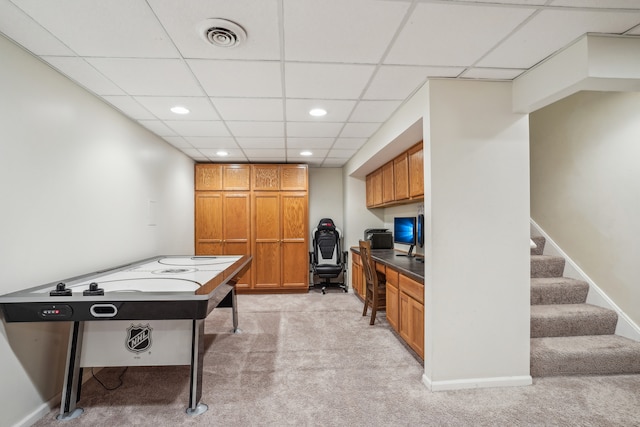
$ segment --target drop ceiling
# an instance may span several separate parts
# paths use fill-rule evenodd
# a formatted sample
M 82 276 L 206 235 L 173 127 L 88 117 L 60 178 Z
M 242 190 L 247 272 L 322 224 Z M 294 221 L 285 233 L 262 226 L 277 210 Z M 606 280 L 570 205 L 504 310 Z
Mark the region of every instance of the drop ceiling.
M 301 162 L 323 167 L 341 167 L 410 96 L 430 78 L 511 80 L 586 33 L 640 36 L 640 0 L 321 0 L 46 0 L 0 0 L 0 32 L 195 160 L 235 162 Z M 200 23 L 210 18 L 223 18 L 234 22 L 246 29 L 247 41 L 232 49 L 208 44 L 197 30 Z M 308 115 L 310 108 L 323 107 L 328 113 L 319 118 Z M 169 111 L 176 104 L 190 109 L 190 114 L 178 115 Z M 217 157 L 219 150 L 228 152 L 227 157 Z M 310 150 L 314 155 L 306 157 L 299 153 Z

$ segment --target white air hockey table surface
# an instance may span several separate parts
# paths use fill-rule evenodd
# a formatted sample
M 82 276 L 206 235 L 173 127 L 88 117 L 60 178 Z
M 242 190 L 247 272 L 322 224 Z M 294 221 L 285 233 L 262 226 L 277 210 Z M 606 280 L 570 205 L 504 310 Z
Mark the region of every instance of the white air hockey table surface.
M 80 398 L 80 381 L 83 367 L 179 365 L 191 365 L 191 379 L 189 405 L 186 412 L 191 415 L 197 415 L 207 410 L 207 406 L 200 402 L 202 384 L 204 320 L 215 307 L 232 307 L 234 331 L 238 325 L 235 284 L 239 278 L 250 267 L 251 255 L 230 256 L 160 256 L 105 270 L 50 283 L 0 296 L 0 302 L 6 322 L 72 321 L 59 420 L 64 420 L 78 417 L 83 411 L 75 406 Z

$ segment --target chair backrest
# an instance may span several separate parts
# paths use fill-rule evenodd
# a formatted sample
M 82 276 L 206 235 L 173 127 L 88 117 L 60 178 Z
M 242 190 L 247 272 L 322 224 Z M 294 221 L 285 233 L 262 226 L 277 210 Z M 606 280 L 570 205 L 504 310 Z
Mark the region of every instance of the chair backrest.
M 375 272 L 375 268 L 371 256 L 371 242 L 368 240 L 365 241 L 361 240 L 359 242 L 359 247 L 362 265 L 365 277 L 366 285 L 375 287 L 374 289 L 378 287 L 378 277 Z
M 317 227 L 314 231 L 314 251 L 315 259 L 318 264 L 340 264 L 341 262 L 340 232 L 330 218 L 323 218 L 319 223 Z

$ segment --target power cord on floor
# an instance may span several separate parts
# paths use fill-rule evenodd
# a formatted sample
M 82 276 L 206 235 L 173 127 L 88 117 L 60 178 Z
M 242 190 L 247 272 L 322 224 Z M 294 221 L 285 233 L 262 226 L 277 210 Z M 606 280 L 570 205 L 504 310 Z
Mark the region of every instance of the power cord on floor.
M 115 390 L 122 386 L 123 385 L 123 381 L 122 379 L 124 375 L 128 369 L 128 367 L 125 367 L 118 377 L 119 384 L 116 386 L 112 388 L 107 387 L 96 375 L 94 371 L 94 370 L 93 366 L 91 369 L 91 373 L 92 375 L 101 386 L 105 389 L 109 391 Z

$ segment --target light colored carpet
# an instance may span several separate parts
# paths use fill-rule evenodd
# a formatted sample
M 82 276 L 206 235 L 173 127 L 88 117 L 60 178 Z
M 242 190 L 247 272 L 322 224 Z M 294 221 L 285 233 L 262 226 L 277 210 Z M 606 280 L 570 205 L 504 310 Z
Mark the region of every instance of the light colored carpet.
M 77 419 L 63 422 L 55 421 L 58 407 L 38 422 L 35 426 L 129 426 L 133 425 L 166 426 L 190 425 L 251 426 L 418 426 L 625 426 L 640 425 L 640 376 L 634 375 L 536 378 L 532 386 L 522 387 L 429 392 L 421 382 L 423 367 L 392 333 L 382 314 L 374 326 L 369 326 L 369 317 L 361 317 L 362 305 L 356 295 L 339 292 L 312 292 L 304 295 L 242 295 L 238 296 L 241 334 L 231 334 L 230 309 L 217 309 L 207 318 L 205 367 L 202 402 L 209 404 L 209 411 L 193 418 L 184 413 L 188 397 L 189 367 L 161 367 L 129 368 L 123 377 L 124 384 L 115 391 L 107 391 L 93 379 L 85 383 L 80 405 L 86 412 Z M 114 386 L 123 368 L 107 368 L 96 374 L 108 386 Z

